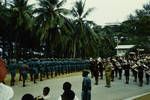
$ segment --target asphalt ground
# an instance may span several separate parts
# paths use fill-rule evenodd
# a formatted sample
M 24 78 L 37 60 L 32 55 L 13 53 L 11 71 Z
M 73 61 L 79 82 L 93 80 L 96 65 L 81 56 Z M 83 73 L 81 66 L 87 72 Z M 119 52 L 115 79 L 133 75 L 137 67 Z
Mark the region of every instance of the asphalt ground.
M 33 94 L 35 97 L 41 95 L 42 93 L 43 88 L 46 86 L 50 87 L 50 92 L 51 100 L 57 100 L 58 98 L 63 92 L 62 86 L 64 82 L 68 81 L 69 82 L 72 84 L 72 89 L 80 100 L 81 96 L 81 92 L 82 80 L 82 76 L 81 72 L 76 72 L 78 73 L 73 73 L 56 77 L 55 78 L 45 79 L 44 81 L 40 81 L 38 80 L 36 84 L 35 84 L 29 80 L 27 80 L 26 85 L 27 85 L 26 87 L 22 87 L 22 82 L 20 81 L 16 81 L 16 82 L 15 86 L 12 87 L 14 91 L 15 94 L 12 100 L 21 100 L 21 98 L 24 94 L 29 93 Z M 123 76 L 122 80 L 115 78 L 115 81 L 111 83 L 111 88 L 106 88 L 105 85 L 105 78 L 102 80 L 99 79 L 99 83 L 98 85 L 94 85 L 95 82 L 93 78 L 91 79 L 92 81 L 92 100 L 126 100 L 124 99 L 128 98 L 128 100 L 132 100 L 132 99 L 129 98 L 132 97 L 143 94 L 144 93 L 150 92 L 150 85 L 145 85 L 145 80 L 143 86 L 144 87 L 140 87 L 139 88 L 138 83 L 133 82 L 133 77 L 130 77 L 130 81 L 129 84 L 125 84 L 125 80 Z M 147 100 L 147 99 L 138 97 L 137 99 L 134 98 L 133 100 Z M 8 74 L 8 78 L 6 79 L 6 83 L 9 83 L 10 76 Z M 145 97 L 148 98 L 149 98 L 149 95 Z M 16 80 L 18 80 L 18 76 L 17 78 Z

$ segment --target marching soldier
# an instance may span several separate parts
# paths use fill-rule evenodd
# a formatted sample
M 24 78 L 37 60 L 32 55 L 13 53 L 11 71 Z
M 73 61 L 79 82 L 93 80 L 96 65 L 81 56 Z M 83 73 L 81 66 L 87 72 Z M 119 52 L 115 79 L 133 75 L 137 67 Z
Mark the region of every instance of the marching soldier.
M 10 70 L 11 78 L 10 85 L 13 86 L 14 86 L 15 82 L 15 78 L 16 74 L 17 66 L 15 62 L 16 61 L 11 61 L 11 62 L 8 66 L 9 72 Z
M 126 83 L 127 84 L 129 84 L 129 80 L 130 72 L 130 66 L 129 62 L 125 62 L 123 68 L 124 68 L 124 72 Z
M 93 78 L 93 73 L 94 75 L 93 71 L 94 72 L 93 70 L 94 66 L 94 62 L 93 58 L 90 58 L 90 68 L 91 74 L 91 78 Z
M 36 83 L 36 79 L 38 78 L 38 63 L 37 62 L 33 62 L 32 65 L 32 70 L 31 68 L 33 75 L 33 82 Z
M 98 58 L 98 63 L 97 61 L 98 69 L 100 74 L 100 78 L 103 79 L 103 64 L 101 58 Z
M 134 82 L 137 82 L 137 71 L 136 67 L 137 69 L 137 64 L 135 62 L 132 67 L 132 70 L 134 78 Z
M 144 64 L 145 72 L 146 83 L 148 86 L 149 83 L 150 71 L 149 67 L 145 65 Z
M 114 81 L 115 67 L 113 64 L 113 60 L 111 58 L 111 65 L 112 63 L 111 70 L 111 81 Z
M 95 78 L 95 85 L 99 85 L 98 84 L 99 71 L 97 64 L 97 61 L 95 59 L 93 62 L 93 74 Z
M 28 69 L 30 68 L 28 66 L 25 61 L 21 66 L 20 68 L 20 72 L 23 79 L 23 87 L 27 86 L 25 85 L 25 81 L 27 78 Z
M 112 65 L 110 59 L 108 59 L 105 66 L 105 72 L 106 82 L 106 86 L 104 87 L 109 87 L 107 88 L 111 87 L 111 77 Z
M 138 61 L 138 75 L 139 81 L 139 85 L 141 88 L 143 84 L 143 80 L 144 70 L 143 72 L 144 68 L 143 66 L 140 61 L 139 63 Z
M 37 62 L 38 64 L 40 76 L 40 81 L 44 81 L 43 80 L 42 78 L 45 73 L 44 74 L 45 69 L 45 65 L 44 61 L 39 61 L 41 62 Z

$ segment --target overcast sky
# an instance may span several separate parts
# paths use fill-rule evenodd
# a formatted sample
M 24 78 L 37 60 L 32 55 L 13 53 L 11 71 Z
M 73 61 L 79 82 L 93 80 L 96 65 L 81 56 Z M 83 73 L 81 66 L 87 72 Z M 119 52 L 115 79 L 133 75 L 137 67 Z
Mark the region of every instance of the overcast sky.
M 130 14 L 134 14 L 134 11 L 137 9 L 141 9 L 143 5 L 144 4 L 150 2 L 150 0 L 87 0 L 86 3 L 86 8 L 90 8 L 93 7 L 95 8 L 93 12 L 86 18 L 89 20 L 91 20 L 100 25 L 104 25 L 108 23 L 116 23 L 121 22 L 127 19 L 127 18 Z M 65 7 L 70 8 L 75 4 L 73 3 L 77 0 L 67 0 L 67 4 L 66 2 Z M 31 3 L 35 2 L 35 0 L 29 0 L 30 4 Z

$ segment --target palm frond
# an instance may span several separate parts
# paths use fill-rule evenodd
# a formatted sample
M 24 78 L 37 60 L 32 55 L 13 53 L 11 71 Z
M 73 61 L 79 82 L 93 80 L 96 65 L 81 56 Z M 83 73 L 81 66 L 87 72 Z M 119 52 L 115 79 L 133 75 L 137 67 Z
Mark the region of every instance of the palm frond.
M 59 8 L 63 6 L 66 2 L 68 0 L 63 0 L 57 4 L 57 8 Z
M 85 13 L 82 18 L 86 18 L 94 9 L 95 8 L 89 8 Z

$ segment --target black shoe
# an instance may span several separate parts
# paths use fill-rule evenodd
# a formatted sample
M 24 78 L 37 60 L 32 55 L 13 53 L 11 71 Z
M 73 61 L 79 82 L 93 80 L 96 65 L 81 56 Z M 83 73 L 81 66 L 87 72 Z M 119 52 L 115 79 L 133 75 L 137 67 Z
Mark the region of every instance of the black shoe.
M 111 86 L 110 85 L 106 85 L 105 87 L 110 88 Z

